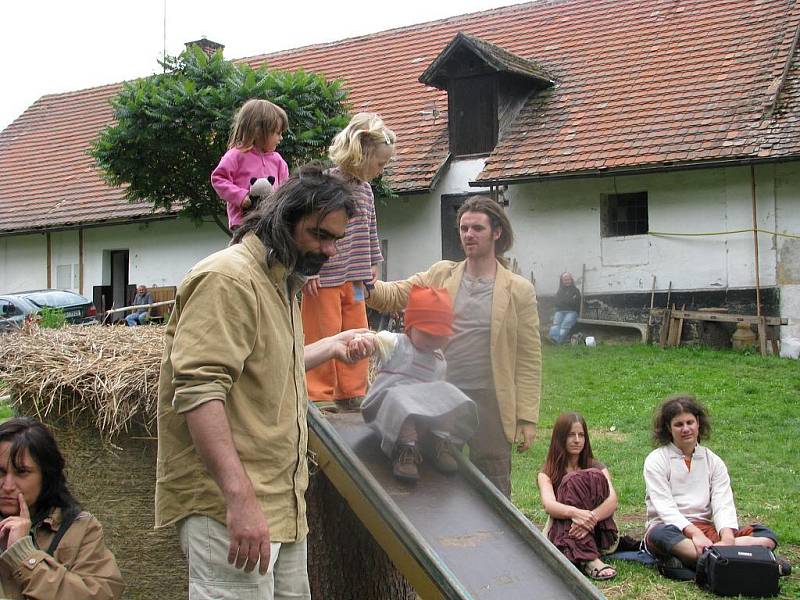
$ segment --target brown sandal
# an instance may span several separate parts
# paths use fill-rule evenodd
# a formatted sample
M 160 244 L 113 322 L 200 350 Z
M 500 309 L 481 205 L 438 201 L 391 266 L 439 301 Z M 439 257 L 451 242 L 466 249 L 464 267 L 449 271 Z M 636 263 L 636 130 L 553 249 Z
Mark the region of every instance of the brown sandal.
M 599 566 L 590 566 L 592 560 L 583 564 L 582 569 L 585 575 L 592 579 L 601 581 L 605 580 L 609 580 L 617 576 L 617 571 L 613 566 L 603 563 Z M 613 572 L 610 574 L 606 573 L 605 576 L 603 573 L 609 570 Z

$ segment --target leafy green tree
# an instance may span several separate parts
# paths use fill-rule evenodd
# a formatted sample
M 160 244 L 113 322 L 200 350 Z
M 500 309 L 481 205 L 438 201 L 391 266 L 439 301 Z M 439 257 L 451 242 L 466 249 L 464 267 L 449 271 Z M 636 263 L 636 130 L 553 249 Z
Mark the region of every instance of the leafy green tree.
M 329 82 L 319 75 L 301 71 L 285 72 L 270 70 L 264 67 L 255 70 L 246 65 L 224 60 L 220 51 L 209 57 L 196 45 L 176 57 L 169 57 L 162 63 L 165 73 L 125 83 L 120 93 L 112 100 L 115 122 L 104 130 L 94 142 L 90 151 L 109 185 L 124 186 L 128 201 L 153 203 L 153 211 L 181 206 L 181 214 L 198 223 L 210 217 L 226 232 L 224 203 L 216 194 L 210 184 L 210 174 L 226 150 L 230 128 L 235 111 L 249 98 L 264 98 L 286 110 L 290 128 L 283 138 L 279 151 L 291 168 L 317 158 L 322 158 L 333 136 L 347 124 L 346 92 L 338 81 Z

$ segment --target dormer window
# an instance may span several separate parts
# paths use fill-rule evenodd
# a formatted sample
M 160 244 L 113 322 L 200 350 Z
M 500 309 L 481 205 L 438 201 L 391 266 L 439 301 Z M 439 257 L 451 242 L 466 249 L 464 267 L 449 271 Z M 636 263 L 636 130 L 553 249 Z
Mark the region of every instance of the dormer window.
M 552 85 L 552 81 L 545 71 L 536 64 L 477 38 L 458 33 L 455 37 L 419 78 L 420 82 L 448 92 L 448 121 L 450 153 L 455 156 L 484 155 L 491 153 L 503 132 L 504 125 L 511 122 L 531 93 Z
M 451 80 L 448 87 L 449 142 L 451 154 L 458 156 L 477 154 L 489 154 L 498 142 L 497 84 L 495 75 L 484 75 Z

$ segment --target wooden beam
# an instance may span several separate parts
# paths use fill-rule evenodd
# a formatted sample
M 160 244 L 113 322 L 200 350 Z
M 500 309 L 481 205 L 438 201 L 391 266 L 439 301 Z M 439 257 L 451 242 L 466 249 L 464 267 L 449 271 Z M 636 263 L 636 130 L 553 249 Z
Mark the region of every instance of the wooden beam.
M 756 315 L 739 315 L 727 313 L 685 310 L 672 309 L 671 313 L 673 318 L 680 318 L 692 320 L 740 323 L 738 322 L 756 325 L 763 319 L 765 325 L 777 326 L 788 325 L 788 318 L 780 317 L 760 317 Z M 653 316 L 660 316 L 667 311 L 663 309 L 652 309 Z

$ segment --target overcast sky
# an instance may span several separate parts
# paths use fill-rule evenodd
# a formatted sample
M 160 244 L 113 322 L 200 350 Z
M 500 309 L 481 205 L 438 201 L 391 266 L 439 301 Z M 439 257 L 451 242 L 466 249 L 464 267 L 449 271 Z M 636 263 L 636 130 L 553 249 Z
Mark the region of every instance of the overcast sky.
M 158 61 L 164 50 L 165 0 L 15 0 L 4 3 L 0 12 L 0 30 L 5 47 L 0 89 L 0 131 L 43 95 L 87 88 L 148 75 L 158 70 Z M 518 0 L 398 0 L 393 2 L 344 0 L 298 0 L 281 2 L 277 0 L 166 0 L 166 51 L 169 56 L 179 54 L 185 42 L 205 37 L 224 44 L 226 58 L 238 58 L 346 38 L 462 14 L 522 3 Z

